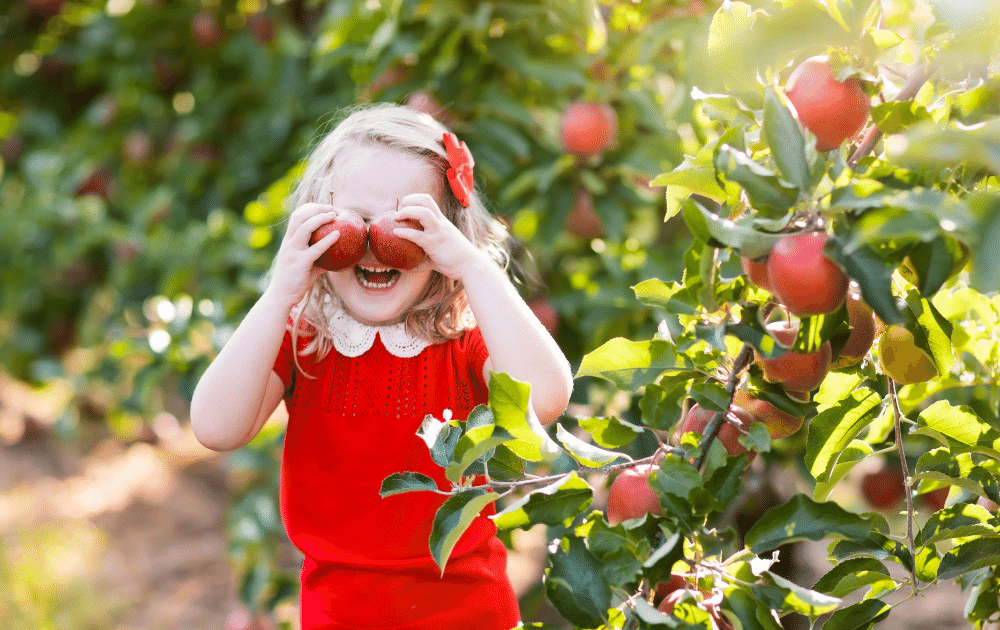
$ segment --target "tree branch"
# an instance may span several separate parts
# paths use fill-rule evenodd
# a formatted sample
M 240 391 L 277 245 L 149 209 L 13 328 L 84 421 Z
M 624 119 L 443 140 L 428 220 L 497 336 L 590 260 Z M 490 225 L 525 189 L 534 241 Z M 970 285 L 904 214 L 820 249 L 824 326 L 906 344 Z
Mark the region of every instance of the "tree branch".
M 734 360 L 726 385 L 725 390 L 729 399 L 726 410 L 715 412 L 706 426 L 699 444 L 700 453 L 695 462 L 695 467 L 700 470 L 704 463 L 708 448 L 713 440 L 717 437 L 733 399 L 737 384 L 742 373 L 753 360 L 753 347 L 745 343 L 740 352 Z
M 900 90 L 892 100 L 892 102 L 900 102 L 912 99 L 924 84 L 937 69 L 925 63 L 918 66 L 910 75 Z M 850 156 L 846 163 L 853 169 L 861 159 L 872 152 L 875 146 L 882 137 L 883 133 L 874 122 L 866 132 L 861 143 Z
M 888 377 L 888 387 L 893 411 L 896 447 L 899 456 L 906 492 L 907 513 L 906 526 L 906 534 L 908 547 L 912 557 L 916 558 L 914 534 L 914 509 L 911 482 L 902 441 L 901 418 L 902 414 L 899 408 L 895 381 Z M 911 584 L 913 595 L 917 596 L 917 579 L 915 565 L 911 572 Z

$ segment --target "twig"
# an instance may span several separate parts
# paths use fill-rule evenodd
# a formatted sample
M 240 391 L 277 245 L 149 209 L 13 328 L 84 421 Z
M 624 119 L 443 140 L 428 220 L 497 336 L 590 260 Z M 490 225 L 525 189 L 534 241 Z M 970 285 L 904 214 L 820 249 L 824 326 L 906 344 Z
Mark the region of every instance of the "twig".
M 894 102 L 900 102 L 912 99 L 924 84 L 937 69 L 924 63 L 917 67 L 910 75 L 900 90 L 892 100 Z M 883 134 L 883 133 L 874 122 L 867 131 L 861 143 L 850 156 L 846 162 L 853 169 L 862 158 L 871 153 Z
M 915 545 L 913 529 L 914 521 L 914 510 L 911 481 L 909 474 L 902 441 L 901 418 L 902 414 L 899 408 L 895 382 L 892 378 L 888 378 L 889 393 L 893 410 L 896 447 L 898 452 L 906 490 L 907 514 L 907 529 L 906 533 L 908 547 L 912 557 L 916 559 Z M 914 598 L 918 594 L 915 564 L 911 571 L 911 585 Z
M 740 352 L 734 360 L 725 388 L 729 401 L 725 410 L 715 412 L 705 428 L 699 446 L 700 452 L 695 462 L 695 467 L 700 470 L 704 463 L 708 448 L 713 440 L 717 437 L 732 401 L 738 382 L 743 371 L 753 361 L 753 347 L 745 343 Z

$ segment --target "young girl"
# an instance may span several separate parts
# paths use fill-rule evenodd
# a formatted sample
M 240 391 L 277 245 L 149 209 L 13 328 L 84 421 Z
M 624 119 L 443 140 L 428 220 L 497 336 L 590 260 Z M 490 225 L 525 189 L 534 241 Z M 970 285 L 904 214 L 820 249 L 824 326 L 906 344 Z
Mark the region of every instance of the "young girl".
M 202 444 L 214 450 L 232 450 L 248 443 L 283 399 L 289 414 L 281 470 L 282 517 L 290 539 L 303 554 L 301 608 L 303 629 L 372 628 L 507 630 L 518 623 L 518 605 L 505 571 L 507 554 L 485 509 L 456 545 L 443 576 L 428 553 L 428 539 L 434 514 L 445 498 L 428 492 L 379 497 L 381 479 L 394 472 L 419 471 L 450 487 L 416 432 L 426 414 L 464 419 L 475 405 L 486 402 L 489 372 L 503 372 L 531 384 L 531 404 L 541 423 L 555 420 L 566 407 L 573 384 L 569 365 L 557 345 L 518 294 L 503 270 L 505 230 L 464 182 L 471 182 L 471 158 L 450 164 L 446 141 L 457 140 L 429 116 L 398 106 L 375 106 L 357 110 L 344 120 L 314 149 L 294 196 L 294 207 L 266 289 L 198 383 L 191 405 L 192 428 Z M 348 209 L 370 222 L 385 213 L 418 221 L 422 229 L 395 228 L 395 234 L 420 246 L 427 257 L 411 270 L 393 269 L 377 260 L 369 247 L 357 265 L 340 271 L 324 271 L 313 263 L 340 236 L 336 230 L 310 246 L 312 232 Z

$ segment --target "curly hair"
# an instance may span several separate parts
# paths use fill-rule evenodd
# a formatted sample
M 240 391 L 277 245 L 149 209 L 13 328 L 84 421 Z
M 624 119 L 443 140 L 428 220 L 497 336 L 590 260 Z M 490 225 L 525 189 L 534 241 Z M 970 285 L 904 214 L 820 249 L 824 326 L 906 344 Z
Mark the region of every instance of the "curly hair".
M 476 191 L 469 196 L 469 207 L 462 206 L 446 185 L 447 155 L 442 138 L 449 130 L 427 114 L 394 104 L 377 104 L 354 107 L 316 146 L 307 160 L 303 173 L 289 197 L 293 209 L 310 202 L 323 203 L 335 188 L 336 165 L 348 151 L 361 147 L 381 147 L 425 159 L 438 172 L 443 213 L 474 245 L 487 252 L 502 269 L 509 264 L 508 233 L 505 226 L 489 213 Z M 405 317 L 405 324 L 409 333 L 437 344 L 458 337 L 476 324 L 461 283 L 434 270 L 425 289 Z M 294 321 L 289 324 L 296 356 L 299 331 L 307 331 L 311 338 L 302 353 L 324 358 L 333 348 L 333 337 L 327 325 L 332 315 L 340 306 L 340 301 L 327 275 L 322 273 L 296 308 Z

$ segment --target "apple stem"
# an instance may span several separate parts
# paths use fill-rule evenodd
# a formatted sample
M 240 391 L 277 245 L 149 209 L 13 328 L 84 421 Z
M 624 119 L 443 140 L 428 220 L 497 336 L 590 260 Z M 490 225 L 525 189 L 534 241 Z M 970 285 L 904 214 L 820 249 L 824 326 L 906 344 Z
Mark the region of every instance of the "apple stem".
M 751 345 L 745 343 L 734 360 L 725 388 L 729 401 L 725 410 L 715 412 L 706 426 L 699 444 L 700 453 L 694 463 L 696 469 L 701 470 L 705 461 L 708 448 L 717 437 L 730 407 L 739 381 L 742 373 L 752 362 L 754 358 L 754 351 Z
M 923 62 L 912 72 L 900 90 L 892 100 L 896 102 L 900 102 L 912 99 L 924 84 L 937 69 Z M 869 128 L 860 144 L 850 156 L 847 161 L 848 166 L 853 169 L 862 158 L 871 153 L 883 134 L 883 133 L 874 122 Z
M 914 519 L 914 509 L 912 489 L 911 485 L 913 481 L 910 477 L 904 451 L 902 440 L 901 418 L 902 414 L 899 407 L 895 381 L 887 376 L 888 384 L 888 389 L 893 411 L 895 434 L 896 449 L 899 455 L 900 463 L 906 489 L 907 517 L 906 522 L 906 531 L 908 547 L 912 557 L 916 558 L 915 544 L 913 531 Z M 918 594 L 915 564 L 911 571 L 911 586 L 914 597 Z

